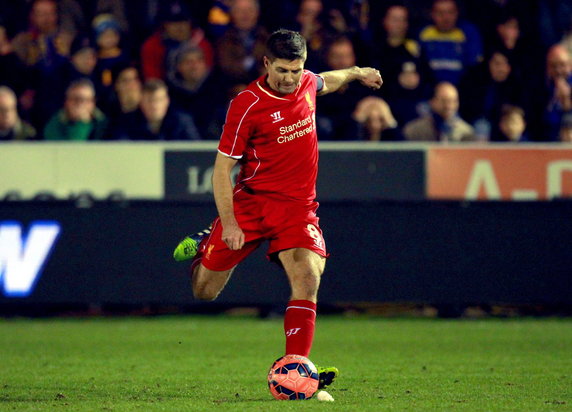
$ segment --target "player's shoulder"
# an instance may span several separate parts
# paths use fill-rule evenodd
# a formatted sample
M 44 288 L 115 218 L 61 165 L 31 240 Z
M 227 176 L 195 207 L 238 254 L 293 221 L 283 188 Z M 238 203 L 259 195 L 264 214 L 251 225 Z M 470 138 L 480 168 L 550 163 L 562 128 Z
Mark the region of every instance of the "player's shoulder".
M 249 87 L 237 94 L 232 100 L 230 104 L 230 108 L 234 108 L 238 107 L 245 108 L 257 103 L 260 99 L 260 95 L 254 90 Z
M 310 70 L 306 69 L 304 69 L 301 81 L 302 85 L 301 89 L 316 89 L 318 82 L 323 81 L 323 79 L 320 75 L 315 73 Z
M 315 73 L 312 71 L 308 69 L 304 69 L 303 74 L 303 79 L 301 80 L 311 81 L 315 81 L 317 77 L 320 77 L 320 75 Z

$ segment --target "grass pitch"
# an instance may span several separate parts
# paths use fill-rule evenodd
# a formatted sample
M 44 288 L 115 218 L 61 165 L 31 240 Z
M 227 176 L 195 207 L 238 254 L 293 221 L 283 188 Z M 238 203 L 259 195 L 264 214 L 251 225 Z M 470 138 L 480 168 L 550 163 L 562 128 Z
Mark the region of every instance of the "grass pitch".
M 281 355 L 284 345 L 281 319 L 263 320 L 245 317 L 209 316 L 183 316 L 148 318 L 24 319 L 0 320 L 0 410 L 35 411 L 258 411 L 313 410 L 351 411 L 572 411 L 572 319 L 463 320 L 413 319 L 391 319 L 360 317 L 319 316 L 312 360 L 321 365 L 333 364 L 341 369 L 341 377 L 329 391 L 336 402 L 302 401 L 274 401 L 266 387 L 266 373 L 273 360 Z

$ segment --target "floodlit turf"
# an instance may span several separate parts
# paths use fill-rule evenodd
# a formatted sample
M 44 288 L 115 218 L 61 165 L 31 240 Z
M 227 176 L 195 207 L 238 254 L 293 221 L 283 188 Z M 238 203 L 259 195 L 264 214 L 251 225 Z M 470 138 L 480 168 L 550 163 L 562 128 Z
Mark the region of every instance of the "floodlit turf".
M 275 401 L 266 387 L 266 373 L 273 360 L 281 355 L 283 344 L 281 319 L 259 320 L 254 318 L 217 316 L 209 317 L 176 317 L 92 319 L 0 320 L 0 410 L 125 411 L 269 411 L 315 410 L 350 411 L 572 411 L 572 319 L 466 320 L 397 319 L 320 316 L 311 360 L 320 365 L 333 364 L 340 368 L 342 375 L 329 392 L 336 398 L 334 404 L 316 401 Z

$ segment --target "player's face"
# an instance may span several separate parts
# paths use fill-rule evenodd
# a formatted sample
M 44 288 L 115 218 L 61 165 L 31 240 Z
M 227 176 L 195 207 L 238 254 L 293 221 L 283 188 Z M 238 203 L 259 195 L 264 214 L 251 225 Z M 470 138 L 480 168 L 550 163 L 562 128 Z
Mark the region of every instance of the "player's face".
M 272 62 L 266 57 L 264 57 L 264 64 L 267 70 L 268 74 L 267 82 L 271 89 L 283 94 L 289 94 L 294 92 L 298 86 L 304 69 L 304 60 L 298 59 L 290 61 L 283 59 L 276 59 Z

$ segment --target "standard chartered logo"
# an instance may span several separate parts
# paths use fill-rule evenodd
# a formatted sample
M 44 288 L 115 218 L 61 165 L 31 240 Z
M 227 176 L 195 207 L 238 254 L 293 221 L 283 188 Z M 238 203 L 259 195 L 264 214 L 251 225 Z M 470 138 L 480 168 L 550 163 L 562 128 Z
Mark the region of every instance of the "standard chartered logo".
M 280 144 L 290 141 L 303 136 L 307 134 L 312 132 L 315 128 L 315 121 L 312 114 L 312 116 L 309 116 L 302 120 L 298 120 L 297 122 L 287 126 L 283 126 L 279 128 L 280 134 L 276 141 Z
M 23 233 L 22 225 L 18 222 L 12 221 L 0 222 L 0 283 L 2 284 L 3 294 L 8 297 L 25 297 L 31 294 L 37 281 L 40 277 L 42 268 L 49 254 L 56 242 L 61 230 L 59 223 L 51 221 L 38 221 L 31 223 L 27 235 Z

